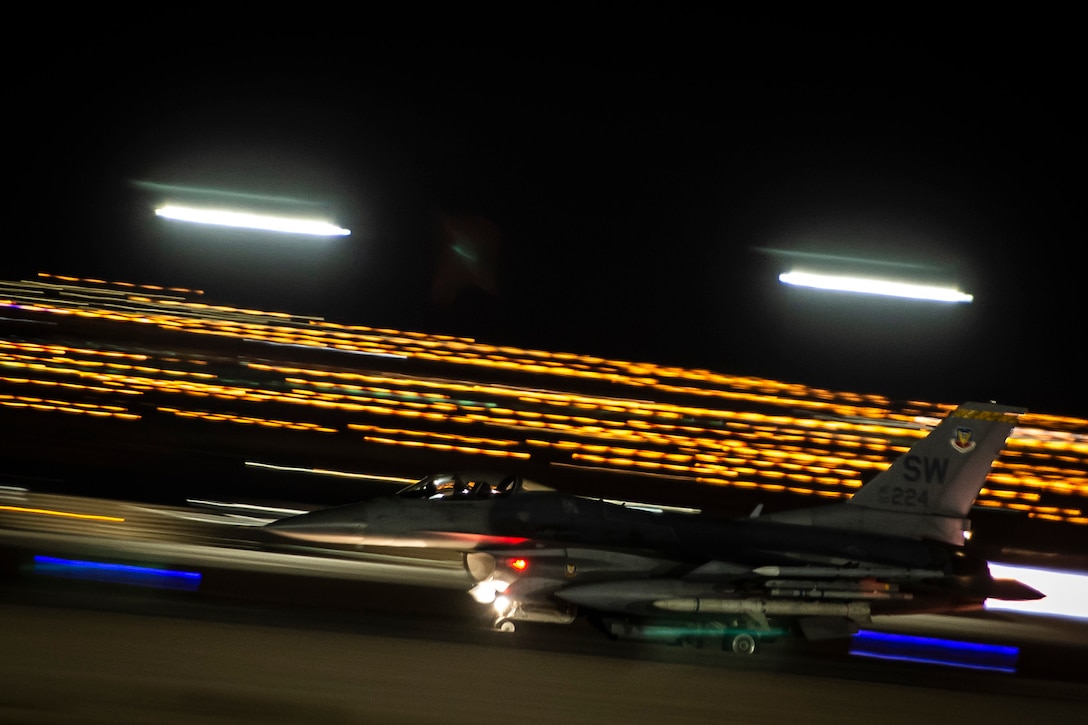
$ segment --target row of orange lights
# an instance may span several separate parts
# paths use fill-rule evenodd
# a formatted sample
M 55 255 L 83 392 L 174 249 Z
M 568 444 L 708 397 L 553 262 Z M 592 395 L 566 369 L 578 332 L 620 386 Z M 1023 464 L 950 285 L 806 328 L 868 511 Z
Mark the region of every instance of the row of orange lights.
M 21 376 L 1 378 L 2 382 L 58 386 L 85 394 L 142 394 L 158 392 L 218 400 L 215 411 L 158 406 L 158 410 L 182 417 L 320 432 L 358 431 L 368 443 L 524 459 L 540 454 L 561 463 L 629 472 L 666 474 L 717 485 L 748 486 L 831 497 L 847 496 L 858 486 L 861 472 L 879 469 L 925 431 L 882 424 L 938 418 L 953 407 L 915 401 L 896 407 L 883 397 L 808 388 L 794 384 L 577 355 L 487 345 L 463 338 L 325 323 L 315 319 L 187 302 L 175 296 L 159 298 L 149 292 L 124 298 L 133 308 L 118 311 L 116 290 L 106 311 L 93 307 L 96 281 L 50 278 L 48 299 L 30 282 L 17 292 L 0 288 L 0 298 L 27 310 L 151 324 L 167 329 L 316 348 L 346 349 L 414 359 L 438 359 L 486 377 L 488 369 L 518 370 L 556 389 L 571 377 L 609 384 L 608 396 L 462 380 L 442 381 L 392 373 L 361 373 L 348 366 L 332 370 L 249 362 L 253 374 L 271 378 L 273 388 L 256 381 L 221 383 L 211 372 L 181 369 L 204 361 L 171 359 L 172 368 L 159 367 L 149 356 L 81 348 L 0 341 L 0 365 L 21 369 Z M 997 465 L 979 503 L 1088 524 L 1080 508 L 1042 506 L 1039 493 L 1088 496 L 1088 421 L 1058 416 L 1025 416 Z M 302 405 L 347 416 L 402 418 L 409 425 L 393 428 L 353 420 L 332 425 L 221 411 L 228 403 L 243 406 L 269 403 Z M 852 418 L 844 421 L 665 403 L 661 398 L 674 397 L 802 410 Z M 516 435 L 512 438 L 486 438 L 430 431 L 434 427 L 474 426 Z M 62 291 L 78 285 L 81 304 L 65 307 Z M 617 388 L 631 397 L 612 395 Z

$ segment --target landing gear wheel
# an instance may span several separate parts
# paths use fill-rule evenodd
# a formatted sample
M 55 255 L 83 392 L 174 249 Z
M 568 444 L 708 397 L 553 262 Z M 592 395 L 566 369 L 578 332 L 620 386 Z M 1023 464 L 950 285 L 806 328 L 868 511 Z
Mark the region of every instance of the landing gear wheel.
M 495 623 L 495 627 L 496 631 L 507 633 L 513 633 L 516 629 L 516 625 L 512 620 L 504 619 Z
M 749 634 L 738 634 L 732 640 L 731 645 L 731 649 L 735 654 L 750 655 L 755 653 L 757 648 L 755 638 Z

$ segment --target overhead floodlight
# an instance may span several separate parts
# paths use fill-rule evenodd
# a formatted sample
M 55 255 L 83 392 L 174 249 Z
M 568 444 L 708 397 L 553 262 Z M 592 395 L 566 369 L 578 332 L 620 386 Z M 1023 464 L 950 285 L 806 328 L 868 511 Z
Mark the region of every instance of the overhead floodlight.
M 165 205 L 155 210 L 156 215 L 168 219 L 203 224 L 295 234 L 315 236 L 349 236 L 351 231 L 322 220 L 288 217 L 218 209 L 192 207 L 173 205 Z
M 796 271 L 780 274 L 779 280 L 786 284 L 817 289 L 952 303 L 970 303 L 974 296 L 952 288 L 909 283 L 876 278 L 871 278 L 842 275 L 831 275 Z

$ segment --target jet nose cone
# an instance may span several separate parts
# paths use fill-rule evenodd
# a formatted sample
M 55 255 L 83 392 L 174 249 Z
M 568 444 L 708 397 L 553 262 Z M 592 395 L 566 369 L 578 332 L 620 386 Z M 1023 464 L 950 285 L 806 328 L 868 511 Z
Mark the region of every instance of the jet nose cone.
M 317 543 L 338 544 L 350 544 L 361 543 L 366 527 L 367 513 L 365 505 L 354 504 L 322 510 L 290 517 L 273 522 L 263 528 L 278 536 Z

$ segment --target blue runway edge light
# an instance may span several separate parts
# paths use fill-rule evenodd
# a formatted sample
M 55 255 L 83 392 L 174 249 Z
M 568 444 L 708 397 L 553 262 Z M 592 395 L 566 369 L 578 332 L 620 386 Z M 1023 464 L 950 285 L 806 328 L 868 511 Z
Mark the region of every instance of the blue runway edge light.
M 38 555 L 34 557 L 34 572 L 48 576 L 115 583 L 139 586 L 195 591 L 199 586 L 201 579 L 201 573 L 139 566 L 60 558 Z
M 1015 673 L 1020 650 L 1013 646 L 985 644 L 917 636 L 883 633 L 861 629 L 853 638 L 850 654 L 857 656 L 1002 672 Z

